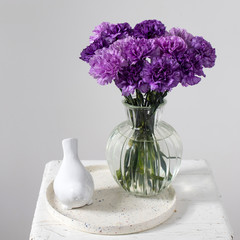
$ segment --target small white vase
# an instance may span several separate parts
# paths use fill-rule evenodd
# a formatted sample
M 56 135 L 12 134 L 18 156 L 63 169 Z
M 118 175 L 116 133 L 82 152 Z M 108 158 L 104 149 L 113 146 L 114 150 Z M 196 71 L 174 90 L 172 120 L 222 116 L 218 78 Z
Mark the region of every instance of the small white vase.
M 94 190 L 94 184 L 93 179 L 90 173 L 88 172 L 80 161 L 78 155 L 78 140 L 73 138 L 69 138 L 62 141 L 64 156 L 63 160 L 57 175 L 55 178 L 53 186 L 55 194 L 59 201 L 63 204 L 64 208 L 69 209 L 81 207 L 85 205 L 88 205 L 92 203 L 92 198 Z

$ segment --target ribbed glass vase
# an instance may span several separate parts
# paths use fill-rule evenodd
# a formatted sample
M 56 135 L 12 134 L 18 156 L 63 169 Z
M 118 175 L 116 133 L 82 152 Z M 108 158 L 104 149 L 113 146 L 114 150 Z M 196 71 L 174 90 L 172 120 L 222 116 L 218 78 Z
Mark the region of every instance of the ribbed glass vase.
M 118 125 L 111 133 L 106 148 L 106 156 L 110 170 L 116 182 L 126 191 L 135 195 L 146 196 L 151 196 L 159 194 L 161 190 L 169 186 L 177 174 L 180 166 L 182 154 L 182 143 L 177 133 L 172 126 L 161 120 L 163 109 L 165 103 L 161 104 L 155 111 L 150 107 L 141 107 L 133 106 L 123 102 L 127 112 L 128 120 Z

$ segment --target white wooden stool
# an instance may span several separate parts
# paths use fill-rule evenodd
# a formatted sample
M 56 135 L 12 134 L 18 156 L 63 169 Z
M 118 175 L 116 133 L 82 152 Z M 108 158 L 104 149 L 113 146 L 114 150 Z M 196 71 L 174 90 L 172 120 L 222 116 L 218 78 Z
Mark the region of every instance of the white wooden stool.
M 55 177 L 60 163 L 60 161 L 52 161 L 46 164 L 36 208 L 33 220 L 30 236 L 30 240 L 59 240 L 63 239 L 68 240 L 78 240 L 111 239 L 122 240 L 120 239 L 151 240 L 157 239 L 166 240 L 216 240 L 233 240 L 233 234 L 220 200 L 220 196 L 217 191 L 210 169 L 204 160 L 183 160 L 179 174 L 172 185 L 176 191 L 177 201 L 176 210 L 172 216 L 166 221 L 160 225 L 152 229 L 140 233 L 136 233 L 128 235 L 99 235 L 86 233 L 70 227 L 51 215 L 48 211 L 46 206 L 46 189 Z M 83 161 L 84 166 L 106 164 L 106 161 L 98 160 L 87 160 Z

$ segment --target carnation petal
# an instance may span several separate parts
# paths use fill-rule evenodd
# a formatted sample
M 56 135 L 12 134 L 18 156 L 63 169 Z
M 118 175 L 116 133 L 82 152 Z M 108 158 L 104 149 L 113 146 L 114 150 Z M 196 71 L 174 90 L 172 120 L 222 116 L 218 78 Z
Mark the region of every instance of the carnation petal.
M 184 29 L 176 28 L 172 28 L 171 30 L 170 28 L 169 34 L 173 36 L 177 36 L 182 38 L 186 43 L 188 45 L 189 45 L 193 37 L 193 35 L 189 33 Z

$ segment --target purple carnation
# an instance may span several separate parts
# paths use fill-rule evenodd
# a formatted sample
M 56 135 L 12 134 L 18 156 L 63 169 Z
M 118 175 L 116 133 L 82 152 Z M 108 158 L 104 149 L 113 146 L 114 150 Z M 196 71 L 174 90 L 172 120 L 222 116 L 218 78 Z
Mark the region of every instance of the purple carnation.
M 111 83 L 113 79 L 115 79 L 119 70 L 122 68 L 120 67 L 126 66 L 126 62 L 124 58 L 121 56 L 119 52 L 113 49 L 109 48 L 103 48 L 103 49 L 96 51 L 95 55 L 90 59 L 89 63 L 91 68 L 90 69 L 89 73 L 95 78 L 96 78 L 98 83 L 102 85 L 105 85 Z
M 96 40 L 100 38 L 102 33 L 108 29 L 110 28 L 111 24 L 107 22 L 104 22 L 100 24 L 101 25 L 96 26 L 94 30 L 93 31 L 94 35 L 92 36 L 90 36 L 90 43 L 92 43 Z
M 106 47 L 108 46 L 107 42 L 103 39 L 98 39 L 94 41 L 94 42 L 84 49 L 83 50 L 81 53 L 80 59 L 81 59 L 86 62 L 90 62 L 89 61 L 93 56 L 98 49 L 103 49 L 101 48 Z
M 201 37 L 194 37 L 191 41 L 191 49 L 190 47 L 191 54 L 195 60 L 196 61 L 200 62 L 204 67 L 209 68 L 213 67 L 215 65 L 215 61 L 216 57 L 215 50 L 216 49 L 212 48 L 211 44 Z
M 131 26 L 127 23 L 120 23 L 120 24 L 113 25 L 115 24 L 110 25 L 109 29 L 102 34 L 102 38 L 103 36 L 107 41 L 109 45 L 118 40 L 121 39 L 125 38 L 132 35 L 132 30 Z
M 176 28 L 172 28 L 169 32 L 170 35 L 175 36 L 181 37 L 186 43 L 188 45 L 190 45 L 191 41 L 193 37 L 193 35 L 189 33 L 184 29 Z
M 214 66 L 216 58 L 215 49 L 202 37 L 195 37 L 184 29 L 174 28 L 167 32 L 164 25 L 160 21 L 154 20 L 147 20 L 137 24 L 133 30 L 128 23 L 112 24 L 105 22 L 96 27 L 93 31 L 94 35 L 90 37 L 90 45 L 81 52 L 80 58 L 90 64 L 90 74 L 97 79 L 97 82 L 102 85 L 108 84 L 114 81 L 118 88 L 122 89 L 122 93 L 125 97 L 133 93 L 137 89 L 144 93 L 151 91 L 163 92 L 169 91 L 180 83 L 184 86 L 194 85 L 198 83 L 205 75 L 203 71 L 204 67 L 209 68 Z
M 133 36 L 139 38 L 145 38 L 147 39 L 159 37 L 163 36 L 165 33 L 165 27 L 160 21 L 156 20 L 146 20 L 136 25 L 133 30 Z
M 131 63 L 135 63 L 140 60 L 142 60 L 148 57 L 150 57 L 155 49 L 155 47 L 152 40 L 148 40 L 143 38 L 141 39 L 133 39 L 129 41 L 129 43 L 126 48 L 126 54 Z
M 200 76 L 206 77 L 203 71 L 203 67 L 207 67 L 209 68 L 214 66 L 216 57 L 215 51 L 212 47 L 210 43 L 205 40 L 201 37 L 193 37 L 190 43 L 189 48 L 186 52 L 186 53 L 181 56 L 178 56 L 178 61 L 180 62 L 182 71 L 182 78 L 181 83 L 183 86 L 194 85 L 200 82 L 201 79 Z
M 122 95 L 127 96 L 134 93 L 135 89 L 143 87 L 140 85 L 145 84 L 141 80 L 140 72 L 141 73 L 143 66 L 142 62 L 138 62 L 137 64 L 129 65 L 125 67 L 122 68 L 118 73 L 118 75 L 115 81 L 116 86 L 122 90 Z
M 192 49 L 188 49 L 184 54 L 181 54 L 177 56 L 178 62 L 180 63 L 181 67 L 182 77 L 181 84 L 184 86 L 194 85 L 200 82 L 201 79 L 200 76 L 206 77 L 203 71 L 203 65 L 196 59 Z
M 133 37 L 127 37 L 127 38 L 120 40 L 116 41 L 115 43 L 111 45 L 111 48 L 118 49 L 120 52 L 121 50 L 122 55 L 130 64 L 134 64 L 145 59 L 146 58 L 152 56 L 154 51 L 156 48 L 152 40 L 150 38 L 149 40 L 145 39 L 137 39 Z
M 81 59 L 86 62 L 88 62 L 95 53 L 98 50 L 103 48 L 104 47 L 109 47 L 111 44 L 119 39 L 121 39 L 131 35 L 132 31 L 132 29 L 128 23 L 123 23 L 114 25 L 114 24 L 103 23 L 98 26 L 93 30 L 97 32 L 96 36 L 91 37 L 91 40 L 96 39 L 89 46 L 84 49 L 81 53 L 80 59 Z
M 166 37 L 162 37 L 155 39 L 154 44 L 160 48 L 160 53 L 167 53 L 176 55 L 180 53 L 184 53 L 186 51 L 187 47 L 186 43 L 185 42 L 181 37 L 175 36 L 164 36 Z
M 179 64 L 175 58 L 168 54 L 164 54 L 161 58 L 154 58 L 151 63 L 146 62 L 144 68 L 143 66 L 142 77 L 144 82 L 149 84 L 151 90 L 154 91 L 163 92 L 171 90 L 172 88 L 177 86 L 181 79 L 181 73 Z
M 205 76 L 204 72 L 203 74 L 202 66 L 196 63 L 195 63 L 191 60 L 189 55 L 185 54 L 181 60 L 180 62 L 181 66 L 181 84 L 184 86 L 194 85 L 200 82 L 201 78 L 198 76 Z

